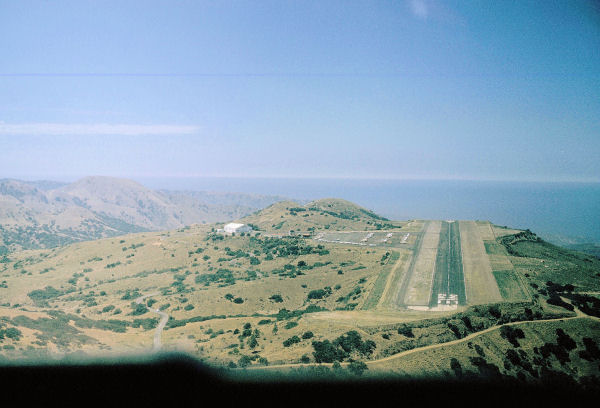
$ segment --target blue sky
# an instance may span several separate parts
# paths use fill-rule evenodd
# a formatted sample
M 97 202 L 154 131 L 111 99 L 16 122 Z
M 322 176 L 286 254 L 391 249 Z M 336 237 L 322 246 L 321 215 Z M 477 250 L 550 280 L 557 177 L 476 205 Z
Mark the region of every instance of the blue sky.
M 600 181 L 600 7 L 592 1 L 443 1 L 439 0 L 375 1 L 20 1 L 0 0 L 0 177 L 70 180 L 91 174 L 123 177 L 206 176 L 411 178 L 507 180 Z

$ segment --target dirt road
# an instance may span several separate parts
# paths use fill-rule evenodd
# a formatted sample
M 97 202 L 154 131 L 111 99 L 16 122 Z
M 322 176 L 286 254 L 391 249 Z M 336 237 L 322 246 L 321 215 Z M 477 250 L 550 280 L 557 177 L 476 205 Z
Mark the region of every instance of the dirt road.
M 149 311 L 159 314 L 162 317 L 158 325 L 157 325 L 153 341 L 153 351 L 157 352 L 161 349 L 162 345 L 161 340 L 161 336 L 162 332 L 168 321 L 169 317 L 166 313 L 163 312 L 158 309 L 154 309 L 149 307 L 147 307 Z M 157 292 L 148 294 L 135 299 L 136 304 L 141 304 L 146 298 L 154 296 L 160 294 Z
M 400 359 L 408 355 L 425 351 L 449 346 L 472 340 L 474 338 L 499 329 L 502 325 L 513 326 L 531 323 L 539 323 L 563 320 L 582 319 L 590 319 L 600 321 L 600 318 L 587 315 L 576 309 L 576 315 L 571 317 L 566 317 L 540 320 L 512 322 L 494 326 L 486 329 L 469 335 L 463 338 L 447 342 L 420 347 L 398 353 L 391 356 L 375 360 L 365 362 L 369 368 L 377 368 L 377 365 L 383 364 L 396 359 Z M 308 364 L 296 363 L 291 364 L 286 364 L 266 366 L 251 366 L 246 368 L 251 369 L 284 369 L 306 367 L 319 365 L 329 367 L 334 365 L 331 363 L 312 363 Z M 346 366 L 350 363 L 340 363 L 341 366 Z

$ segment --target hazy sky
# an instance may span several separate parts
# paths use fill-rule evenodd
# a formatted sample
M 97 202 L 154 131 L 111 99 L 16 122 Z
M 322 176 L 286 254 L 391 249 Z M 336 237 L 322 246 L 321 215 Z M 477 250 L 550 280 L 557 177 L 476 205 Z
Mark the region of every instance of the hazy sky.
M 0 0 L 0 177 L 70 179 L 88 175 L 131 177 L 174 176 L 248 176 L 445 178 L 532 180 L 600 180 L 600 7 L 596 1 L 444 1 L 440 0 L 320 1 L 26 1 Z

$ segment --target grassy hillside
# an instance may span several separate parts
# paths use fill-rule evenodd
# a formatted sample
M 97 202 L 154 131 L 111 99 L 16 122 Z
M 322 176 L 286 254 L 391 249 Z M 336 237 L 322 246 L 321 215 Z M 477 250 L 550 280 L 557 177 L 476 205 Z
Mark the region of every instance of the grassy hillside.
M 292 201 L 285 201 L 274 204 L 256 213 L 241 219 L 242 222 L 254 225 L 260 230 L 271 233 L 287 233 L 291 231 L 297 232 L 332 230 L 340 231 L 349 230 L 372 230 L 401 228 L 407 222 L 390 221 L 362 207 L 342 199 L 321 199 L 309 203 L 303 206 Z
M 600 259 L 584 253 L 562 248 L 546 242 L 529 231 L 519 233 L 499 238 L 498 243 L 502 245 L 511 257 L 511 261 L 515 267 L 519 271 L 532 283 L 539 286 L 545 286 L 548 281 L 564 285 L 569 284 L 574 285 L 576 291 L 595 291 L 600 290 Z
M 594 386 L 598 379 L 598 364 L 600 360 L 598 341 L 600 334 L 600 322 L 593 320 L 582 318 L 547 322 L 530 322 L 511 326 L 505 325 L 484 334 L 448 346 L 425 350 L 379 364 L 373 365 L 369 370 L 370 375 L 394 375 L 404 377 L 424 377 L 436 376 L 460 379 L 493 379 L 497 381 L 504 379 L 512 379 L 535 384 L 555 382 L 562 387 L 578 383 L 587 387 Z
M 277 203 L 242 220 L 260 227 L 260 231 L 232 236 L 217 233 L 220 224 L 196 225 L 163 232 L 144 232 L 43 250 L 20 251 L 0 257 L 0 361 L 38 357 L 55 358 L 76 353 L 91 355 L 150 352 L 160 316 L 150 309 L 159 309 L 169 316 L 161 335 L 163 351 L 182 350 L 216 367 L 268 369 L 288 372 L 320 363 L 330 373 L 340 369 L 351 375 L 383 372 L 404 375 L 497 375 L 531 379 L 555 377 L 558 371 L 581 383 L 599 373 L 595 348 L 585 337 L 598 338 L 598 326 L 594 317 L 600 315 L 600 301 L 594 294 L 598 289 L 600 262 L 590 256 L 548 245 L 531 233 L 504 229 L 497 235 L 490 223 L 478 223 L 487 256 L 504 298 L 502 302 L 442 311 L 403 310 L 392 295 L 408 268 L 414 250 L 411 246 L 388 247 L 384 242 L 374 246 L 361 246 L 288 235 L 287 231 L 372 231 L 381 228 L 418 235 L 426 223 L 388 221 L 344 200 L 325 199 L 302 206 L 292 202 Z M 506 281 L 527 292 L 525 298 L 512 292 L 507 283 L 503 287 L 500 271 L 511 271 L 512 277 Z M 524 334 L 500 328 L 504 325 L 519 327 Z M 558 332 L 559 328 L 571 337 L 576 346 Z M 138 305 L 136 298 L 147 296 Z
M 96 350 L 100 347 L 120 350 L 122 340 L 118 330 L 141 334 L 129 347 L 148 345 L 152 340 L 151 328 L 156 325 L 156 317 L 146 311 L 139 311 L 132 301 L 137 295 L 158 292 L 154 299 L 171 317 L 164 341 L 201 354 L 205 340 L 217 344 L 225 339 L 235 341 L 233 325 L 248 321 L 256 325 L 262 320 L 270 320 L 260 329 L 271 333 L 279 320 L 284 321 L 282 331 L 270 339 L 276 346 L 261 342 L 263 347 L 274 359 L 278 354 L 269 347 L 280 348 L 282 361 L 289 350 L 281 344 L 300 329 L 284 328 L 289 321 L 298 322 L 306 311 L 360 309 L 384 264 L 385 249 L 375 249 L 365 252 L 357 248 L 327 247 L 299 238 L 280 239 L 257 236 L 226 237 L 211 232 L 212 227 L 197 226 L 165 233 L 146 233 L 76 244 L 51 250 L 21 252 L 2 259 L 0 274 L 4 287 L 0 289 L 2 296 L 2 315 L 9 316 L 8 326 L 15 325 L 25 333 L 38 327 L 43 333 L 30 332 L 19 341 L 21 352 L 27 353 L 28 347 Z M 93 338 L 95 342 L 83 342 L 54 339 L 39 319 L 58 319 L 77 333 Z M 212 337 L 199 334 L 205 320 L 215 324 L 214 332 L 219 332 L 222 325 L 232 327 L 228 334 L 223 333 Z M 141 326 L 135 329 L 136 319 L 149 319 L 146 330 Z M 35 312 L 35 319 L 24 312 Z

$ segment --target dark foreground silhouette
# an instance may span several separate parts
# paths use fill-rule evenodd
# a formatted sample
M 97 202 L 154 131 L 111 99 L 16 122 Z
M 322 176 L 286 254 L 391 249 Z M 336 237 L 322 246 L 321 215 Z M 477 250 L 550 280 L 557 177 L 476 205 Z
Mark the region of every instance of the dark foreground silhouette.
M 252 372 L 231 377 L 224 372 L 208 367 L 185 355 L 168 354 L 149 359 L 133 360 L 108 360 L 92 364 L 74 363 L 9 366 L 0 366 L 0 394 L 5 406 L 25 406 L 32 401 L 45 404 L 56 402 L 62 405 L 93 406 L 100 404 L 107 406 L 133 406 L 140 407 L 144 404 L 179 407 L 182 401 L 186 401 L 186 406 L 285 407 L 295 406 L 308 407 L 343 407 L 347 406 L 420 408 L 424 406 L 476 406 L 480 407 L 551 406 L 562 404 L 569 406 L 600 397 L 598 385 L 584 388 L 572 382 L 565 382 L 558 378 L 543 385 L 529 385 L 521 382 L 498 379 L 477 379 L 461 380 L 440 378 L 405 380 L 330 380 L 304 377 L 298 380 L 273 376 L 266 378 L 252 377 Z

